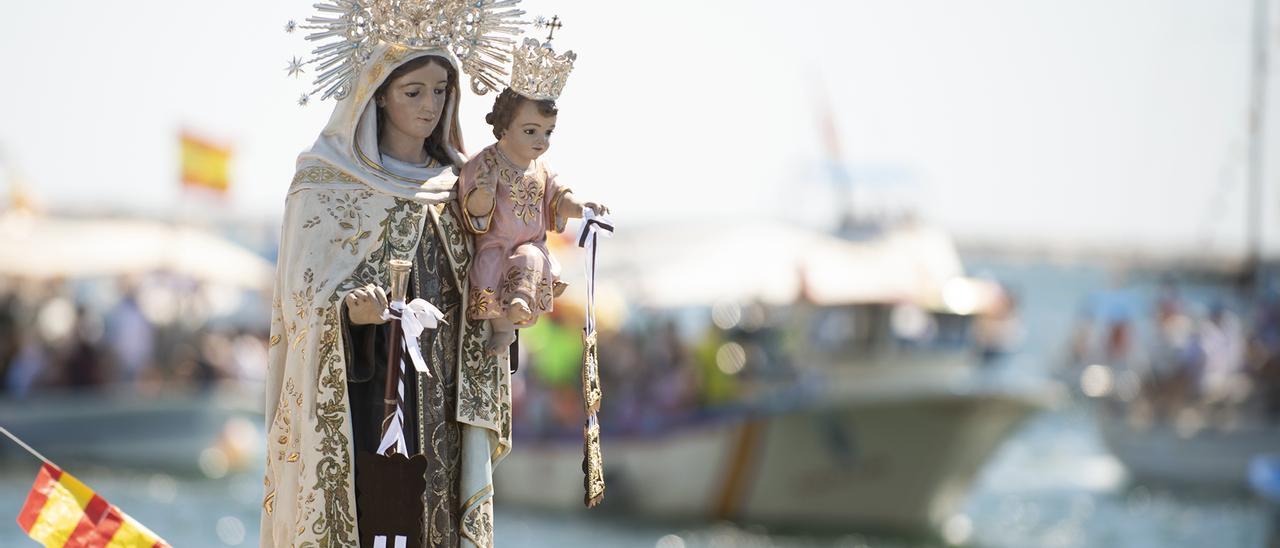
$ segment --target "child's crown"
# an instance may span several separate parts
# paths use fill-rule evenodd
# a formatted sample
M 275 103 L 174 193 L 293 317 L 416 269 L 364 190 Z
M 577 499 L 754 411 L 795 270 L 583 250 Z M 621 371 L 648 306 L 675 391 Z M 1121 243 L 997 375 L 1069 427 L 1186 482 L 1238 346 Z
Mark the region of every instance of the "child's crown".
M 535 26 L 550 28 L 550 33 L 546 42 L 540 44 L 536 39 L 526 38 L 521 46 L 514 51 L 514 60 L 509 87 L 514 91 L 532 100 L 556 100 L 562 92 L 577 56 L 574 52 L 568 51 L 561 55 L 556 55 L 551 45 L 554 31 L 562 26 L 557 16 L 548 21 L 539 17 Z

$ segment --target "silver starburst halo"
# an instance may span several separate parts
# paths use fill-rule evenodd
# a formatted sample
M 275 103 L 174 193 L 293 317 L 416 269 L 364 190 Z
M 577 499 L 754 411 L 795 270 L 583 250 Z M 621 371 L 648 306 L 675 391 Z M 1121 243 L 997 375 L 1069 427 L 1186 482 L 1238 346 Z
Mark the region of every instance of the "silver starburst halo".
M 289 76 L 295 77 L 304 72 L 302 60 L 295 56 L 290 61 L 285 69 Z
M 577 57 L 574 52 L 568 51 L 561 55 L 556 54 L 549 41 L 544 43 L 532 38 L 526 38 L 520 47 L 515 50 L 510 86 L 513 91 L 534 100 L 554 100 L 559 97 L 572 70 Z
M 463 72 L 470 76 L 472 89 L 477 95 L 500 90 L 505 85 L 506 67 L 512 61 L 511 52 L 525 22 L 519 19 L 525 12 L 515 8 L 522 0 L 328 0 L 314 5 L 320 13 L 307 19 L 305 24 L 288 24 L 285 30 L 292 31 L 295 27 L 313 31 L 305 37 L 310 41 L 326 41 L 311 52 L 313 56 L 297 67 L 290 65 L 290 70 L 301 70 L 301 65 L 315 64 L 317 76 L 312 94 L 321 93 L 321 99 L 342 99 L 351 91 L 355 78 L 380 43 L 389 43 L 414 49 L 447 48 L 458 58 Z

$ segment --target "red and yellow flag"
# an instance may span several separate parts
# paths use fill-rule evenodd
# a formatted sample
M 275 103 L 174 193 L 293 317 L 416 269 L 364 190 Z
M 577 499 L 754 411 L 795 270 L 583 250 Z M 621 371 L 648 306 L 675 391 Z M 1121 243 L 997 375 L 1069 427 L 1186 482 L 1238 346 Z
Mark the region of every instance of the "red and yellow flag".
M 224 193 L 229 189 L 229 166 L 231 154 L 230 148 L 212 143 L 184 131 L 181 136 L 182 182 L 184 186 L 202 188 Z
M 157 548 L 170 546 L 157 535 L 95 493 L 77 479 L 54 466 L 46 464 L 41 469 L 17 519 L 18 523 L 31 538 L 50 548 Z

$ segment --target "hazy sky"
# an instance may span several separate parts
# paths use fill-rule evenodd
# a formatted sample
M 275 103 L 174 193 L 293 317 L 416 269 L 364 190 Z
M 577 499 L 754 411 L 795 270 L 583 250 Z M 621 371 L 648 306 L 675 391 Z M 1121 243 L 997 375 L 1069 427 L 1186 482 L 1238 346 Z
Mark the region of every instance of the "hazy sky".
M 846 160 L 865 199 L 910 204 L 922 217 L 965 236 L 994 240 L 1154 246 L 1187 250 L 1210 245 L 1238 245 L 1242 239 L 1252 0 L 994 0 L 722 1 L 654 0 L 643 2 L 526 0 L 529 14 L 559 15 L 565 22 L 555 45 L 579 52 L 579 62 L 560 101 L 561 115 L 548 159 L 579 194 L 607 202 L 624 224 L 749 215 L 824 223 L 835 211 L 818 118 L 828 97 Z M 0 93 L 0 156 L 16 167 L 45 202 L 151 211 L 179 207 L 177 134 L 183 126 L 235 145 L 233 195 L 224 208 L 257 216 L 278 217 L 297 153 L 310 145 L 330 114 L 331 102 L 294 105 L 310 81 L 286 78 L 285 62 L 310 49 L 301 34 L 284 34 L 283 24 L 312 14 L 311 1 L 169 1 L 122 9 L 115 3 L 80 1 L 25 2 L 8 11 L 0 45 L 6 71 Z M 483 119 L 493 99 L 466 94 L 461 117 L 470 152 L 493 141 Z M 1280 219 L 1280 202 L 1272 190 L 1265 204 L 1269 219 Z M 1280 231 L 1269 230 L 1268 242 L 1280 248 Z

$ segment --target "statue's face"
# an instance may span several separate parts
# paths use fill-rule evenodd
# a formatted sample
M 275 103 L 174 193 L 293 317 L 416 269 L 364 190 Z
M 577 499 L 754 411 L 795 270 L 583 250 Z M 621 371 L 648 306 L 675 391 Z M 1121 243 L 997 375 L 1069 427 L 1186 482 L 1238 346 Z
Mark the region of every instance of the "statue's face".
M 435 129 L 444 110 L 448 95 L 448 75 L 445 68 L 436 63 L 432 62 L 407 73 L 389 83 L 383 96 L 378 98 L 378 106 L 383 109 L 385 125 L 383 131 L 393 131 L 399 133 L 401 137 L 424 140 L 430 136 Z
M 513 160 L 525 162 L 532 161 L 546 152 L 550 145 L 550 138 L 555 126 L 557 115 L 547 116 L 542 114 L 535 103 L 531 101 L 524 101 L 517 110 L 510 126 L 504 134 L 501 140 L 504 145 L 504 152 L 514 156 Z

